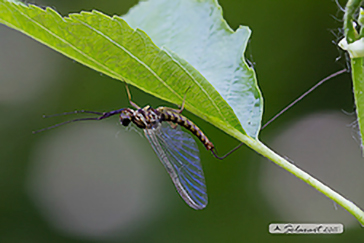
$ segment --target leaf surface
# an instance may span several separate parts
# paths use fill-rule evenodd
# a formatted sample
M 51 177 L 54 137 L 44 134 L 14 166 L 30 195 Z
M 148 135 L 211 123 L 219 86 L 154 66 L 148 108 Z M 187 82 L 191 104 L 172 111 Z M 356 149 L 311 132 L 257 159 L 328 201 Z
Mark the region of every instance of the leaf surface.
M 186 93 L 185 108 L 237 138 L 245 134 L 255 138 L 259 131 L 262 112 L 262 98 L 256 83 L 255 72 L 246 65 L 243 55 L 250 33 L 248 27 L 241 27 L 234 33 L 222 18 L 221 8 L 212 0 L 197 1 L 189 0 L 178 1 L 154 0 L 142 2 L 132 9 L 123 19 L 117 16 L 110 17 L 98 11 L 84 12 L 63 17 L 51 8 L 43 9 L 33 5 L 27 5 L 14 1 L 0 0 L 0 22 L 10 27 L 18 30 L 59 52 L 87 66 L 114 78 L 131 84 L 148 93 L 172 103 L 180 105 Z M 134 28 L 130 27 L 125 18 Z

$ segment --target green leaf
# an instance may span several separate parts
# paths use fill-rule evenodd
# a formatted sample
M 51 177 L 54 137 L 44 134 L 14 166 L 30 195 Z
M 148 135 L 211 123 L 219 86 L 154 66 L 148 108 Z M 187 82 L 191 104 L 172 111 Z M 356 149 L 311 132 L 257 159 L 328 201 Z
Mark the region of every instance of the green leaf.
M 215 23 L 210 26 L 204 25 L 204 28 L 209 27 L 210 31 L 207 36 L 201 32 L 197 33 L 199 38 L 207 39 L 211 34 L 230 41 L 208 42 L 209 48 L 200 48 L 201 43 L 189 37 L 174 39 L 172 35 L 168 39 L 177 44 L 158 47 L 152 41 L 142 30 L 131 28 L 124 20 L 117 16 L 111 17 L 97 11 L 83 12 L 62 18 L 57 12 L 50 8 L 42 9 L 33 5 L 26 5 L 5 0 L 0 0 L 0 22 L 10 27 L 18 30 L 71 58 L 81 63 L 118 80 L 122 80 L 135 86 L 146 92 L 172 103 L 180 105 L 188 88 L 185 106 L 188 110 L 213 124 L 234 137 L 238 138 L 247 134 L 255 138 L 259 130 L 262 107 L 260 92 L 256 86 L 254 72 L 247 67 L 242 56 L 250 32 L 246 29 L 242 29 L 234 34 L 227 26 L 222 18 L 220 9 L 215 1 L 171 1 L 182 3 L 189 2 L 189 8 L 197 12 L 202 20 L 207 17 L 205 8 L 198 13 L 197 8 L 199 4 L 204 3 L 213 14 L 209 23 Z M 210 62 L 203 61 L 198 64 L 207 65 L 198 71 L 190 64 L 183 59 L 176 49 L 176 45 L 183 46 L 191 45 L 200 51 L 199 58 L 210 59 Z M 191 29 L 196 23 L 180 16 L 187 10 L 183 8 L 175 12 L 182 22 L 176 23 L 177 27 L 189 25 Z M 166 11 L 166 6 L 157 5 L 150 9 L 150 15 L 154 16 L 156 12 L 162 13 Z M 235 40 L 239 53 L 234 53 L 236 49 L 231 50 L 232 44 L 231 40 Z M 216 76 L 211 85 L 201 72 L 209 78 Z M 143 11 L 143 2 L 140 9 L 134 8 L 133 14 Z M 144 12 L 140 12 L 145 19 L 149 16 Z M 208 74 L 208 69 L 217 71 Z M 243 102 L 242 96 L 247 98 L 247 102 Z M 160 36 L 156 42 L 160 43 L 162 39 Z M 226 100 L 215 90 L 218 89 Z M 212 51 L 217 53 L 214 58 Z M 219 62 L 225 65 L 218 66 Z M 190 33 L 196 35 L 195 31 Z M 223 72 L 224 68 L 229 70 Z M 212 53 L 203 53 L 207 51 Z
M 231 106 L 246 132 L 249 136 L 256 137 L 260 129 L 263 106 L 262 97 L 258 88 L 254 70 L 248 67 L 243 56 L 251 32 L 248 27 L 240 26 L 236 32 L 232 31 L 223 18 L 221 9 L 216 0 L 192 1 L 151 0 L 146 2 L 142 2 L 132 9 L 124 18 L 132 27 L 143 29 L 160 48 L 165 48 L 178 54 L 202 74 L 215 88 L 225 100 Z

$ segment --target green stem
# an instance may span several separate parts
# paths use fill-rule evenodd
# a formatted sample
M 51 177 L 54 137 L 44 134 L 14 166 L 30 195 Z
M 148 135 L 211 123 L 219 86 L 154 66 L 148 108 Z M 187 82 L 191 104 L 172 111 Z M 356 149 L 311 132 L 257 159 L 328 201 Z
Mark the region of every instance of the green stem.
M 364 113 L 364 109 L 359 106 L 364 103 L 364 93 L 363 95 L 364 87 L 364 75 L 363 64 L 364 62 L 362 57 L 359 58 L 352 58 L 351 60 L 352 76 L 354 93 L 354 97 L 356 106 L 356 110 L 359 127 L 362 140 L 364 137 L 364 129 L 363 125 Z M 346 6 L 344 18 L 344 31 L 347 42 L 351 43 L 357 40 L 361 36 L 358 36 L 357 32 L 354 27 L 353 23 L 355 14 L 362 2 L 362 0 L 349 0 Z M 361 26 L 361 33 L 363 29 L 363 26 Z
M 270 160 L 276 164 L 289 172 L 319 191 L 342 207 L 355 217 L 364 227 L 364 212 L 357 206 L 352 202 L 348 200 L 338 193 L 323 183 L 313 177 L 309 174 L 283 158 L 277 154 L 269 148 L 264 144 L 258 140 L 252 139 L 248 139 L 247 140 L 245 136 L 245 144 L 252 148 L 257 152 Z
M 361 136 L 362 140 L 364 137 L 364 126 L 363 128 L 364 122 L 364 110 L 360 105 L 360 104 L 364 104 L 364 96 L 363 92 L 364 88 L 364 73 L 363 58 L 353 58 L 352 60 L 351 58 L 352 77 L 354 94 L 354 98 L 356 107 L 357 119 Z
M 356 10 L 357 11 L 361 4 L 362 0 L 349 0 L 345 8 L 344 21 L 344 34 L 347 40 L 348 44 L 352 43 L 353 42 L 358 39 L 358 34 L 355 28 L 354 27 L 353 22 L 355 14 Z
M 364 212 L 352 202 L 346 199 L 338 193 L 326 185 L 314 178 L 310 175 L 289 162 L 278 155 L 262 143 L 253 139 L 241 138 L 247 145 L 275 163 L 276 164 L 294 175 L 331 199 L 350 213 L 364 226 Z M 359 36 L 353 24 L 355 13 L 361 5 L 362 0 L 349 0 L 346 7 L 344 18 L 344 32 L 348 43 L 351 43 L 357 40 Z M 354 93 L 356 104 L 360 103 L 364 103 L 364 97 L 359 90 L 364 90 L 364 77 L 363 58 L 355 58 L 351 60 L 353 84 L 355 92 Z M 359 127 L 361 123 L 360 121 L 364 116 L 364 111 L 362 112 L 357 108 L 357 112 Z M 364 136 L 362 127 L 360 128 L 362 139 Z

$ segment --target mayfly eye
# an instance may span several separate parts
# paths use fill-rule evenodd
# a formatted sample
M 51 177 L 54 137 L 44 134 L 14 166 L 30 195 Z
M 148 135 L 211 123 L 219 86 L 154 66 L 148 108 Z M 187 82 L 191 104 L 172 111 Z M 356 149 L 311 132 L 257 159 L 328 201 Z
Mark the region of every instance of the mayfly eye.
M 123 119 L 122 121 L 121 119 L 121 124 L 124 126 L 128 126 L 130 124 L 131 120 L 129 119 Z

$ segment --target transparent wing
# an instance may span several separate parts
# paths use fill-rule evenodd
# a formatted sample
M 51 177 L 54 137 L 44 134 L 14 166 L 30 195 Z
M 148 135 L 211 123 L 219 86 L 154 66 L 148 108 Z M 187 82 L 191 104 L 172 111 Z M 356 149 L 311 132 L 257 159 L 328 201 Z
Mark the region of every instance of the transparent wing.
M 158 124 L 153 128 L 144 130 L 145 135 L 151 144 L 154 150 L 165 167 L 171 178 L 177 190 L 181 196 L 189 206 L 195 209 L 202 209 L 206 206 L 208 201 L 204 176 L 200 161 L 198 148 L 196 142 L 188 133 L 184 132 L 178 127 L 174 129 L 169 124 L 165 123 Z

